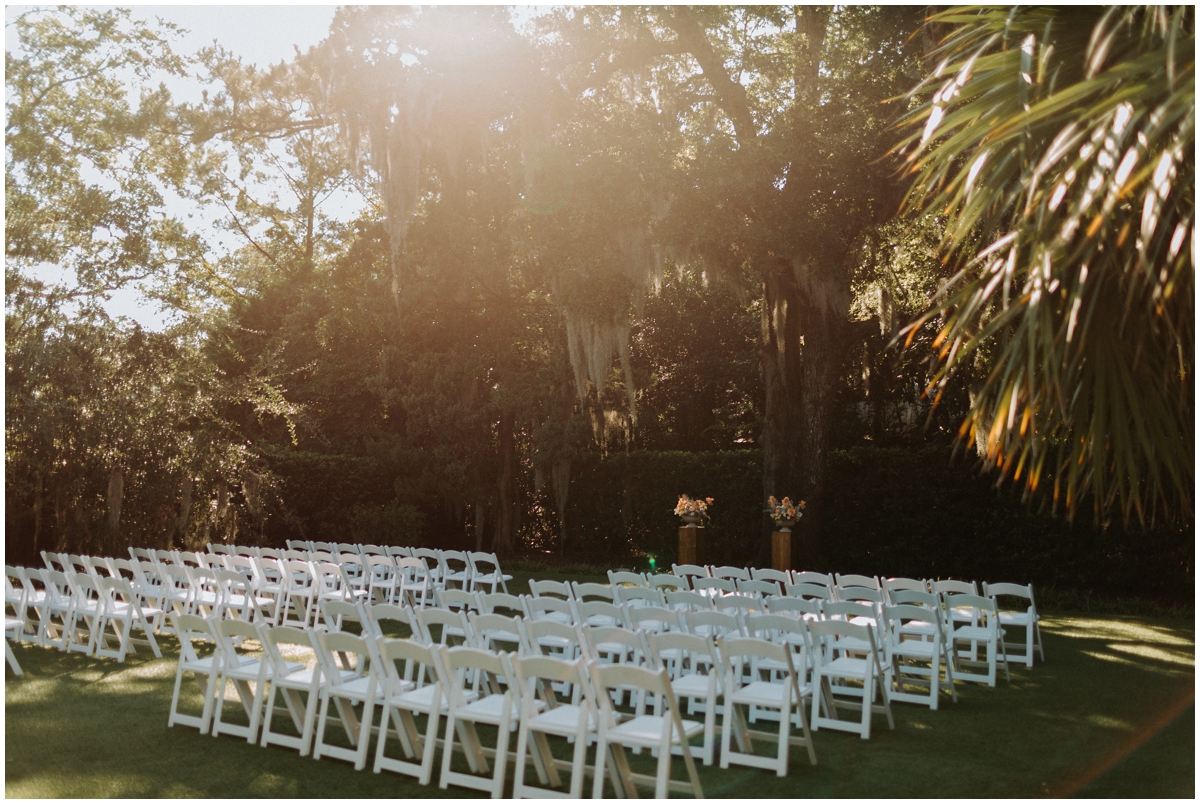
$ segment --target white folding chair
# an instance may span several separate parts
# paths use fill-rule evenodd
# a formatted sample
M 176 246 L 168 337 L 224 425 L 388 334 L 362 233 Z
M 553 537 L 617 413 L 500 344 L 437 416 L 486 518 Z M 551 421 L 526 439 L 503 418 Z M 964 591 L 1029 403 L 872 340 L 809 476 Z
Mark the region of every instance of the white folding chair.
M 48 604 L 40 611 L 44 616 L 39 625 L 39 645 L 56 647 L 63 651 L 68 649 L 74 601 L 71 587 L 65 575 L 61 571 L 47 569 L 40 572 Z
M 682 719 L 666 669 L 653 670 L 627 665 L 602 665 L 592 662 L 586 666 L 599 710 L 599 721 L 592 798 L 602 798 L 604 776 L 610 753 L 626 795 L 636 797 L 635 783 L 654 785 L 656 798 L 666 798 L 670 790 L 691 792 L 697 799 L 704 796 L 691 751 L 681 749 L 694 737 L 703 733 L 704 726 L 699 723 Z M 612 703 L 611 692 L 632 687 L 663 702 L 659 715 L 644 714 L 620 721 Z M 628 764 L 624 747 L 658 749 L 657 772 L 655 776 L 633 773 Z M 670 780 L 673 749 L 678 746 L 681 750 L 688 776 L 688 782 Z
M 521 655 L 532 656 L 542 655 L 567 661 L 573 661 L 583 653 L 583 638 L 576 625 L 549 620 L 523 620 L 518 621 L 523 637 Z
M 90 655 L 94 654 L 100 634 L 101 619 L 103 614 L 104 597 L 101 592 L 95 577 L 85 573 L 77 572 L 66 577 L 71 588 L 73 602 L 70 614 L 70 622 L 67 628 L 68 639 L 67 652 L 77 651 Z M 86 633 L 86 642 L 82 640 Z
M 648 648 L 643 634 L 621 627 L 581 625 L 580 630 L 583 639 L 582 646 L 589 662 L 604 664 L 618 664 L 634 666 L 644 666 L 648 660 Z M 641 715 L 645 707 L 645 695 L 639 688 L 617 689 L 616 703 L 621 704 L 625 692 L 629 692 L 631 704 L 635 706 L 637 714 Z
M 643 573 L 637 573 L 630 571 L 622 571 L 608 570 L 607 574 L 609 579 L 610 586 L 615 588 L 622 585 L 638 587 L 649 587 L 646 575 Z
M 105 601 L 98 626 L 99 634 L 95 647 L 96 656 L 115 658 L 122 663 L 130 650 L 136 652 L 136 644 L 148 645 L 156 659 L 163 656 L 156 641 L 151 621 L 156 620 L 164 614 L 160 609 L 143 609 L 129 581 L 120 577 L 98 578 L 98 584 Z M 108 647 L 108 631 L 110 627 L 117 640 L 116 650 Z M 143 636 L 140 640 L 133 637 L 133 628 L 141 629 Z
M 421 630 L 421 640 L 426 644 L 452 645 L 451 640 L 455 640 L 460 644 L 470 642 L 470 628 L 465 615 L 462 611 L 452 611 L 448 609 L 430 607 L 423 609 L 418 609 L 414 612 L 416 620 Z M 433 630 L 435 626 L 439 629 L 437 640 L 433 635 Z
M 476 552 L 468 552 L 467 557 L 471 576 L 470 591 L 480 591 L 481 586 L 490 585 L 492 593 L 496 593 L 498 589 L 508 593 L 507 583 L 513 576 L 504 574 L 500 568 L 498 558 L 494 553 Z
M 575 613 L 570 601 L 554 597 L 523 597 L 522 601 L 525 611 L 526 619 L 530 621 L 541 621 L 546 620 L 566 624 L 573 624 L 575 619 Z
M 439 553 L 439 586 L 445 589 L 450 589 L 452 584 L 457 584 L 459 589 L 470 592 L 471 569 L 466 553 L 462 551 L 444 550 Z
M 648 634 L 671 632 L 683 632 L 684 628 L 679 613 L 664 606 L 643 606 L 627 609 L 627 625 L 632 630 L 644 632 Z
M 615 602 L 619 605 L 625 606 L 628 611 L 645 606 L 665 607 L 665 599 L 661 591 L 646 587 L 613 585 L 613 589 L 615 593 Z
M 25 616 L 20 618 L 23 624 L 18 641 L 32 641 L 40 646 L 44 645 L 42 628 L 51 605 L 51 597 L 46 583 L 43 579 L 41 569 L 26 567 L 19 569 L 21 583 L 25 598 Z M 31 612 L 36 619 L 31 618 Z
M 1025 637 L 1024 643 L 1005 643 L 1006 653 L 1009 648 L 1024 648 L 1024 656 L 1014 656 L 1012 660 L 1023 660 L 1027 667 L 1033 667 L 1033 651 L 1036 646 L 1040 660 L 1045 661 L 1039 622 L 1040 620 L 1035 604 L 1032 584 L 1026 586 L 1010 583 L 1001 583 L 991 584 L 983 582 L 983 596 L 995 600 L 999 609 L 999 619 L 1001 627 L 1018 627 L 1024 629 Z M 1001 598 L 1019 599 L 1025 608 L 1007 609 L 1000 606 Z
M 16 677 L 23 676 L 23 671 L 9 643 L 9 640 L 18 641 L 16 638 L 16 632 L 24 627 L 22 621 L 14 617 L 9 617 L 5 615 L 5 638 L 4 642 L 5 650 L 5 661 Z
M 929 585 L 927 580 L 898 577 L 892 578 L 883 578 L 881 581 L 889 605 L 896 605 L 891 599 L 891 593 L 898 591 L 912 591 L 929 592 Z
M 520 619 L 497 614 L 489 614 L 469 612 L 468 617 L 472 640 L 472 646 L 480 650 L 492 652 L 514 652 L 519 650 L 522 641 Z
M 266 622 L 268 619 L 263 610 L 264 605 L 268 607 L 274 602 L 269 598 L 255 595 L 251 585 L 241 573 L 223 569 L 214 571 L 219 591 L 219 601 L 214 613 L 217 619 L 232 617 L 249 622 Z
M 423 609 L 427 605 L 431 592 L 431 577 L 425 559 L 412 556 L 394 558 L 401 581 L 401 599 Z
M 1004 641 L 1005 632 L 1000 627 L 999 609 L 994 599 L 968 594 L 945 594 L 943 598 L 953 629 L 951 634 L 952 648 L 954 655 L 954 674 L 957 680 L 987 683 L 989 687 L 996 687 L 997 665 L 1003 663 L 1006 681 L 1011 681 Z M 985 660 L 968 659 L 965 651 L 955 649 L 959 643 L 970 642 L 973 651 L 981 644 L 985 650 Z M 962 668 L 986 666 L 986 673 L 971 673 Z M 954 622 L 965 622 L 970 624 L 954 626 Z
M 693 578 L 704 578 L 711 577 L 707 566 L 691 564 L 672 564 L 672 574 L 687 580 L 690 588 Z
M 687 746 L 692 755 L 702 759 L 703 765 L 710 766 L 714 763 L 716 717 L 720 702 L 719 696 L 724 687 L 716 651 L 712 639 L 679 632 L 646 634 L 653 667 L 666 669 L 677 703 L 689 702 L 691 711 L 698 708 L 704 712 L 703 742 L 701 746 Z M 661 701 L 656 701 L 656 714 L 662 716 Z
M 272 664 L 262 652 L 249 650 L 248 644 L 260 644 L 261 630 L 270 627 L 265 624 L 256 625 L 244 620 L 227 619 L 212 621 L 223 657 L 217 682 L 212 730 L 214 736 L 226 734 L 242 738 L 252 744 L 256 741 L 263 716 L 266 690 L 273 676 Z M 225 718 L 225 692 L 231 682 L 234 686 L 240 704 L 248 719 L 248 725 L 228 722 Z M 304 664 L 289 662 L 288 667 L 293 671 L 304 669 Z
M 394 561 L 390 556 L 367 554 L 364 558 L 364 568 L 368 579 L 367 588 L 371 602 L 394 603 L 399 602 L 402 585 L 402 577 Z
M 659 574 L 647 576 L 647 587 L 661 591 L 665 594 L 672 591 L 689 591 L 690 587 L 686 580 L 682 577 L 671 574 Z
M 737 590 L 737 581 L 731 578 L 693 577 L 691 581 L 692 591 L 712 597 L 716 597 L 727 594 L 734 594 Z
M 812 620 L 821 618 L 821 601 L 817 599 L 806 599 L 787 596 L 767 599 L 764 604 L 768 614 L 785 616 L 795 619 Z
M 180 652 L 168 718 L 168 728 L 178 724 L 198 728 L 201 734 L 208 734 L 213 714 L 218 676 L 221 670 L 221 645 L 209 621 L 196 615 L 172 613 L 169 618 L 179 640 Z M 200 716 L 179 713 L 179 704 L 184 673 L 192 673 L 199 687 L 203 703 Z M 197 644 L 214 646 L 212 652 L 202 656 L 196 649 Z
M 185 564 L 182 568 L 191 586 L 191 611 L 201 616 L 208 616 L 214 613 L 220 601 L 220 590 L 214 572 L 204 567 L 189 565 Z
M 5 565 L 5 607 L 11 606 L 13 610 L 12 618 L 21 622 L 21 627 L 14 632 L 15 640 L 19 642 L 24 638 L 28 612 L 27 608 L 28 594 L 22 570 L 16 567 Z M 7 621 L 9 616 L 6 608 L 5 616 Z
M 520 699 L 519 727 L 512 798 L 581 798 L 586 770 L 586 753 L 589 737 L 597 734 L 598 723 L 592 695 L 586 695 L 577 700 L 561 701 L 554 694 L 555 687 L 581 688 L 586 682 L 583 658 L 571 662 L 540 656 L 515 657 L 511 662 Z M 572 762 L 554 759 L 547 736 L 563 737 L 574 742 Z M 541 787 L 525 784 L 527 757 L 532 757 Z M 570 788 L 565 792 L 559 770 L 570 770 Z
M 625 611 L 619 606 L 605 601 L 585 601 L 583 602 L 574 602 L 576 614 L 576 621 L 581 625 L 590 625 L 596 627 L 626 627 Z
M 377 698 L 377 680 L 375 672 L 368 669 L 374 648 L 369 648 L 366 639 L 344 632 L 316 632 L 317 655 L 324 680 L 312 758 L 319 759 L 324 755 L 354 763 L 355 770 L 362 770 L 366 764 L 373 723 L 374 708 Z M 331 700 L 334 704 L 337 719 L 352 746 L 348 749 L 325 741 Z M 362 706 L 361 716 L 355 715 L 355 705 Z
M 820 573 L 812 571 L 792 571 L 792 584 L 812 584 L 824 586 L 830 590 L 836 585 L 834 577 L 830 574 Z
M 407 640 L 378 637 L 376 644 L 385 677 L 382 704 L 382 716 L 373 771 L 377 773 L 386 770 L 413 776 L 424 786 L 431 782 L 440 721 L 448 706 L 441 673 L 436 669 L 439 659 L 435 648 Z M 406 760 L 387 756 L 386 745 L 393 728 L 401 743 Z M 414 715 L 426 715 L 425 734 L 419 732 Z M 474 693 L 466 690 L 464 697 L 474 699 Z M 397 666 L 398 661 L 405 666 L 403 672 Z
M 806 623 L 813 640 L 813 698 L 810 722 L 813 732 L 824 727 L 857 733 L 864 739 L 869 739 L 873 712 L 880 711 L 886 714 L 890 728 L 894 728 L 884 671 L 872 626 L 837 620 L 825 620 Z M 839 709 L 858 710 L 862 714 L 858 723 L 840 719 L 837 714 Z M 834 681 L 857 681 L 862 687 L 834 685 Z M 861 701 L 849 701 L 835 697 L 835 692 L 854 697 L 861 697 Z M 873 703 L 876 692 L 882 701 L 881 706 Z
M 284 574 L 283 583 L 283 608 L 281 624 L 302 628 L 308 628 L 314 612 L 318 591 L 314 571 L 308 561 L 286 560 L 283 563 Z
M 922 704 L 937 710 L 940 689 L 949 689 L 953 699 L 957 703 L 950 644 L 943 632 L 942 618 L 938 612 L 919 606 L 899 605 L 883 607 L 883 617 L 888 640 L 886 654 L 891 663 L 891 700 Z M 915 686 L 927 691 L 919 693 L 907 692 L 906 686 Z M 945 672 L 945 681 L 941 680 L 943 668 Z
M 550 580 L 532 579 L 529 582 L 530 595 L 535 598 L 550 597 L 563 600 L 571 600 L 573 596 L 571 589 L 567 582 Z
M 481 614 L 502 614 L 506 616 L 522 617 L 526 615 L 523 597 L 502 592 L 492 593 L 476 592 Z
M 317 652 L 311 632 L 288 626 L 260 626 L 259 633 L 266 660 L 271 663 L 270 691 L 262 726 L 260 744 L 264 747 L 274 744 L 298 750 L 301 757 L 307 756 L 311 745 L 323 678 L 319 665 L 298 667 L 285 658 L 284 647 L 291 653 L 296 651 Z M 296 737 L 272 730 L 277 698 L 282 697 L 292 722 L 300 736 Z
M 805 698 L 811 696 L 811 691 L 792 662 L 793 652 L 786 646 L 754 638 L 719 638 L 718 651 L 724 666 L 724 711 L 720 768 L 734 764 L 774 770 L 779 778 L 787 775 L 790 746 L 805 746 L 811 765 L 817 765 L 817 761 L 805 709 Z M 776 734 L 749 729 L 742 708 L 779 709 L 779 728 Z M 754 738 L 776 742 L 777 757 L 763 757 L 753 753 Z M 790 734 L 795 715 L 799 717 L 802 736 Z M 731 736 L 738 735 L 738 749 L 731 748 Z
M 507 654 L 494 654 L 468 647 L 447 648 L 439 647 L 441 679 L 449 700 L 441 771 L 439 786 L 446 790 L 450 784 L 490 793 L 493 798 L 503 797 L 508 760 L 508 742 L 510 738 L 510 725 L 519 721 L 515 691 L 510 685 L 503 693 L 493 691 L 474 700 L 467 699 L 467 692 L 471 689 L 468 671 L 481 677 L 483 689 L 496 690 L 494 678 L 512 678 L 512 671 Z M 471 773 L 464 773 L 450 770 L 456 743 L 460 743 Z M 494 749 L 483 746 L 476 727 L 481 724 L 495 727 L 497 736 Z M 494 771 L 489 774 L 487 759 L 489 754 L 493 757 Z
M 785 586 L 785 596 L 808 600 L 822 600 L 826 601 L 835 600 L 833 590 L 829 587 L 820 584 L 805 583 L 793 583 Z
M 665 596 L 667 607 L 682 613 L 690 611 L 710 611 L 714 610 L 713 600 L 711 596 L 691 591 L 666 591 Z
M 739 594 L 747 594 L 762 598 L 776 597 L 781 595 L 781 588 L 778 582 L 765 580 L 739 580 L 737 583 L 737 590 Z
M 721 566 L 719 567 L 710 567 L 710 576 L 714 578 L 719 578 L 748 581 L 752 579 L 749 568 L 729 566 Z
M 771 568 L 759 568 L 755 567 L 750 569 L 751 579 L 769 581 L 778 584 L 778 588 L 782 589 L 793 582 L 789 571 L 778 570 Z

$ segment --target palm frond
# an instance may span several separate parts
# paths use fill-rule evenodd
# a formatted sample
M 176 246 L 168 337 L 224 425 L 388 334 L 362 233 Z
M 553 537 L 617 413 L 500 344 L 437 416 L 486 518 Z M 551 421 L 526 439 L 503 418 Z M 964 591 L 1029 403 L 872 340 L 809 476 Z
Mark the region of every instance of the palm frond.
M 913 327 L 940 315 L 944 324 L 934 345 L 941 347 L 929 392 L 937 392 L 953 373 L 977 360 L 979 349 L 991 346 L 991 363 L 964 432 L 986 431 L 986 459 L 1032 494 L 1050 477 L 1054 502 L 1073 516 L 1081 500 L 1090 497 L 1098 519 L 1118 509 L 1124 517 L 1192 516 L 1194 408 L 1194 17 L 1192 8 L 1092 7 L 1080 9 L 950 9 L 931 18 L 931 23 L 953 27 L 936 54 L 942 61 L 933 77 L 913 93 L 918 104 L 904 122 L 910 131 L 900 146 L 914 180 L 905 205 L 912 210 L 946 216 L 944 252 L 960 269 L 928 314 Z

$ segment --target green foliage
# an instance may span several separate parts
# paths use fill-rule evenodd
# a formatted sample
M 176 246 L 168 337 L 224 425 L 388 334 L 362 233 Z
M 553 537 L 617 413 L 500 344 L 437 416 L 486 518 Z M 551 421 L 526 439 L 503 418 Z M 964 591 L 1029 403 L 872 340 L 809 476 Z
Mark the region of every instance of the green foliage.
M 911 132 L 905 144 L 914 180 L 907 206 L 945 218 L 944 250 L 959 272 L 935 305 L 910 331 L 937 315 L 945 319 L 933 346 L 940 349 L 930 390 L 941 391 L 950 375 L 992 347 L 987 374 L 962 430 L 980 432 L 989 462 L 1034 494 L 1042 484 L 1053 486 L 1052 499 L 1072 516 L 1083 499 L 1091 501 L 1098 522 L 1118 510 L 1125 519 L 1191 518 L 1194 487 L 1194 231 L 1195 19 L 1192 7 L 1098 7 L 951 9 L 933 16 L 931 23 L 949 30 L 936 53 L 941 66 L 914 94 L 921 105 L 906 120 Z
M 420 511 L 414 506 L 405 504 L 393 504 L 382 506 L 357 505 L 349 511 L 348 522 L 346 530 L 352 543 L 391 546 L 419 546 L 423 544 L 422 534 L 424 518 Z
M 177 33 L 171 25 L 157 28 L 131 20 L 128 11 L 65 7 L 25 11 L 15 21 L 20 55 L 6 49 L 6 184 L 6 270 L 53 266 L 67 272 L 66 282 L 46 288 L 57 295 L 86 299 L 134 283 L 163 299 L 177 296 L 204 274 L 203 244 L 166 210 L 164 197 L 186 177 L 190 145 L 175 135 L 169 92 L 144 85 L 158 75 L 184 75 L 188 63 L 171 51 L 170 40 Z

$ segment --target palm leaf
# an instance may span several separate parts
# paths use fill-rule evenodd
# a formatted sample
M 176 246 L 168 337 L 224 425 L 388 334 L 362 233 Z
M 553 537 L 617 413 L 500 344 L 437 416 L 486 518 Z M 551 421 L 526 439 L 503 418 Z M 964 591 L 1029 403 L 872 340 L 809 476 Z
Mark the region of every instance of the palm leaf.
M 1081 500 L 1090 499 L 1098 520 L 1117 509 L 1125 517 L 1192 516 L 1194 312 L 1194 14 L 1192 8 L 1090 7 L 1081 9 L 951 9 L 930 18 L 938 26 L 952 26 L 937 52 L 940 68 L 912 96 L 918 103 L 903 123 L 910 130 L 900 146 L 914 180 L 905 205 L 914 212 L 946 216 L 944 251 L 959 271 L 914 328 L 940 316 L 939 351 L 929 392 L 935 393 L 986 347 L 992 360 L 963 432 L 987 432 L 985 460 L 1033 494 L 1052 476 L 1052 500 L 1073 516 Z

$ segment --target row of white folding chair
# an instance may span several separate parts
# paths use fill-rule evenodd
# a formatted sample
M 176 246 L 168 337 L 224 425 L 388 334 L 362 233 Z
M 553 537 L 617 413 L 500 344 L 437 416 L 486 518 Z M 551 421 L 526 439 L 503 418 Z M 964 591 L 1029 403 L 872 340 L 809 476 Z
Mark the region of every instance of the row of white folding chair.
M 372 556 L 390 556 L 394 558 L 423 558 L 428 562 L 434 587 L 456 585 L 469 591 L 479 586 L 490 586 L 493 592 L 500 588 L 507 592 L 507 581 L 513 577 L 502 572 L 496 554 L 476 551 L 470 552 L 396 546 L 359 545 L 350 543 L 306 542 L 289 540 L 287 549 L 281 551 L 268 548 L 248 548 L 210 543 L 207 548 L 214 553 L 243 552 L 248 555 L 280 559 L 337 561 L 337 557 L 345 555 Z
M 880 604 L 893 604 L 892 592 L 909 590 L 926 592 L 980 595 L 979 586 L 973 581 L 892 578 L 838 573 L 830 574 L 801 571 L 782 571 L 770 569 L 702 566 L 698 565 L 673 565 L 673 574 L 686 579 L 693 585 L 697 579 L 750 579 L 756 581 L 769 581 L 783 584 L 786 595 L 839 600 L 871 600 Z M 1021 600 L 1019 609 L 1001 609 L 1000 617 L 1003 624 L 1023 628 L 1025 643 L 1007 643 L 1006 648 L 1023 648 L 1022 660 L 1032 668 L 1034 649 L 1044 662 L 1044 650 L 1032 586 L 1008 583 L 990 584 L 984 582 L 982 596 L 998 600 L 1005 597 Z M 617 576 L 621 579 L 612 583 L 638 583 L 637 574 L 610 572 L 610 580 Z M 965 612 L 958 612 L 959 622 L 966 623 Z M 712 589 L 715 585 L 710 582 L 703 582 L 704 589 Z
M 549 621 L 530 621 L 498 615 L 442 611 L 435 608 L 411 613 L 417 626 L 413 630 L 426 643 L 433 641 L 432 620 L 442 625 L 441 639 L 445 640 L 450 630 L 465 632 L 468 645 L 480 650 L 494 650 L 498 642 L 519 645 L 518 653 L 536 656 L 547 650 L 566 661 L 581 656 L 589 661 L 602 662 L 613 655 L 620 664 L 642 664 L 649 653 L 643 634 L 625 629 L 584 626 L 571 626 Z M 705 745 L 697 751 L 709 765 L 712 761 L 712 719 L 715 711 L 715 700 L 708 699 L 702 709 L 709 714 L 705 729 Z M 744 635 L 746 627 L 734 619 L 725 617 L 726 634 Z M 676 633 L 664 639 L 712 640 L 711 635 L 701 636 Z M 679 651 L 673 647 L 669 650 L 677 655 Z M 786 773 L 786 756 L 783 764 Z
M 136 652 L 138 644 L 149 647 L 156 658 L 162 658 L 154 634 L 163 614 L 161 609 L 146 605 L 130 581 L 118 573 L 76 572 L 72 565 L 70 573 L 32 568 L 6 568 L 6 604 L 11 596 L 18 598 L 15 637 L 54 647 L 123 661 L 128 652 Z M 27 633 L 33 628 L 31 613 L 38 617 L 34 636 Z M 143 631 L 140 638 L 133 637 L 134 628 Z M 11 583 L 18 579 L 21 585 L 19 590 Z
M 172 614 L 181 641 L 181 657 L 168 721 L 220 733 L 235 733 L 253 743 L 261 721 L 261 745 L 282 744 L 306 754 L 312 744 L 314 759 L 326 754 L 354 762 L 360 770 L 365 764 L 375 705 L 382 704 L 383 714 L 375 768 L 410 772 L 429 783 L 440 715 L 447 715 L 441 785 L 452 784 L 502 793 L 507 762 L 508 724 L 522 722 L 519 749 L 525 752 L 532 733 L 535 744 L 547 734 L 563 734 L 562 723 L 574 712 L 588 729 L 578 735 L 572 789 L 579 795 L 584 774 L 579 764 L 590 734 L 602 739 L 596 728 L 611 727 L 613 742 L 628 736 L 607 699 L 596 705 L 589 689 L 587 701 L 561 704 L 563 711 L 534 722 L 533 718 L 547 708 L 546 692 L 535 684 L 536 672 L 555 660 L 538 655 L 528 664 L 514 654 L 490 652 L 476 648 L 423 645 L 419 642 L 336 632 L 297 629 Z M 490 753 L 497 770 L 490 778 L 450 771 L 455 735 L 465 740 L 464 750 L 471 770 L 488 772 L 474 726 L 477 722 L 498 726 L 499 745 Z M 200 717 L 180 714 L 178 705 L 183 674 L 195 674 L 205 699 Z M 222 724 L 225 686 L 231 681 L 237 684 L 250 726 Z M 667 713 L 677 730 L 675 738 L 666 742 L 661 761 L 670 762 L 670 744 L 683 744 L 697 729 L 681 730 L 677 711 L 671 706 L 669 686 L 658 685 L 649 692 L 667 696 Z M 271 730 L 276 699 L 282 695 L 300 737 L 287 737 Z M 332 702 L 353 749 L 342 749 L 324 742 Z M 421 765 L 386 757 L 385 743 L 392 724 L 409 758 L 422 754 Z M 281 646 L 311 649 L 318 659 L 313 667 L 286 662 Z M 532 756 L 542 783 L 557 781 L 557 766 L 543 761 L 549 754 L 538 751 Z M 237 653 L 238 639 L 259 638 L 266 655 L 261 661 Z M 411 716 L 414 712 L 429 716 L 423 747 Z M 428 665 L 432 672 L 398 672 L 395 661 Z M 524 785 L 524 752 L 517 775 L 517 796 L 539 789 Z M 202 658 L 194 648 L 197 642 L 212 642 L 218 647 L 213 655 Z M 467 670 L 491 677 L 481 688 Z M 628 776 L 610 771 L 614 784 L 627 784 Z M 582 660 L 558 663 L 561 668 L 583 668 Z M 633 736 L 646 729 L 648 716 L 640 719 Z M 501 693 L 497 680 L 516 680 Z M 571 675 L 556 671 L 549 680 L 563 680 Z M 577 672 L 574 678 L 583 689 L 587 676 Z M 366 668 L 385 667 L 385 678 Z M 354 703 L 363 706 L 362 716 L 354 717 Z M 602 745 L 597 756 L 611 756 Z M 533 674 L 521 676 L 523 663 Z M 699 785 L 692 767 L 691 782 Z M 606 718 L 598 725 L 596 713 Z

